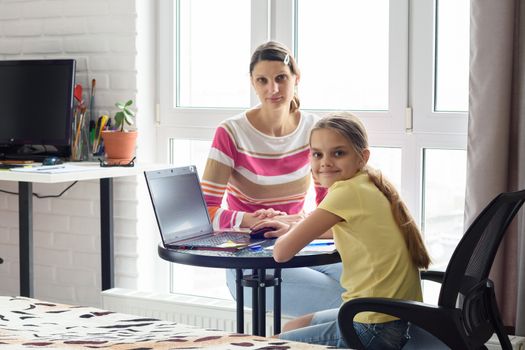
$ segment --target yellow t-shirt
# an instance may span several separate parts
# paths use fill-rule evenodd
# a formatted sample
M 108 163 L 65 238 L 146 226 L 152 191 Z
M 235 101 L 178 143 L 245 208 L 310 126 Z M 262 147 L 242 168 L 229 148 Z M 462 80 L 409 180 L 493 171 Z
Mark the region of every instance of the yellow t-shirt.
M 422 296 L 419 273 L 412 261 L 402 234 L 394 219 L 389 201 L 369 179 L 368 174 L 360 172 L 351 179 L 334 183 L 329 189 L 327 195 L 318 207 L 344 219 L 332 228 L 336 247 L 341 256 L 343 268 L 340 284 L 347 290 L 341 295 L 344 302 L 361 297 L 383 297 L 409 300 L 422 301 Z M 382 323 L 397 319 L 388 315 L 370 312 L 364 312 L 356 315 L 354 321 L 365 323 Z

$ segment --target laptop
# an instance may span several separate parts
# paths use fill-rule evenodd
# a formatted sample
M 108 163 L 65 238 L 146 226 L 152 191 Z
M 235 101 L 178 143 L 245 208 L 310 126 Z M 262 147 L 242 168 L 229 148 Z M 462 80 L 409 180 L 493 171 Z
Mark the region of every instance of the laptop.
M 228 231 L 214 231 L 211 222 L 204 197 L 200 185 L 199 177 L 195 166 L 189 166 L 144 172 L 146 181 L 153 207 L 163 244 L 166 248 L 228 251 L 232 252 L 257 245 L 265 241 L 265 239 L 252 239 L 246 229 L 242 232 Z

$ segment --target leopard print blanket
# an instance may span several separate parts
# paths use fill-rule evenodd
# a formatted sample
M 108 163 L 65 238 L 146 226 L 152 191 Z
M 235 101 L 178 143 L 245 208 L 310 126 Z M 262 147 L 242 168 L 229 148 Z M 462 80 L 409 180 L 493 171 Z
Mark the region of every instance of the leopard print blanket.
M 113 349 L 117 350 L 206 349 L 328 349 L 324 347 L 242 334 L 236 334 L 210 329 L 203 329 L 155 319 L 145 318 L 83 306 L 73 306 L 48 302 L 22 297 L 0 297 L 0 348 L 8 350 L 15 349 Z

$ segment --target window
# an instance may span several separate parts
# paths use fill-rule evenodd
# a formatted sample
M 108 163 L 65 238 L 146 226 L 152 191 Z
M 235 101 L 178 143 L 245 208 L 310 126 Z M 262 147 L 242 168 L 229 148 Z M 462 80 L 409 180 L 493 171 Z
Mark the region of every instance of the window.
M 178 87 L 175 91 L 174 99 L 177 107 L 203 107 L 208 108 L 231 107 L 247 107 L 250 103 L 249 76 L 246 64 L 250 58 L 250 30 L 238 30 L 242 28 L 250 28 L 250 2 L 245 0 L 225 0 L 221 1 L 207 0 L 180 0 L 175 10 L 178 15 L 177 27 L 179 40 L 175 43 L 177 55 L 175 61 L 176 73 Z M 229 12 L 224 9 L 235 9 Z
M 175 164 L 196 164 L 202 173 L 214 129 L 220 121 L 256 104 L 258 100 L 251 89 L 248 68 L 250 55 L 256 46 L 270 39 L 281 41 L 293 50 L 301 71 L 301 80 L 298 89 L 302 107 L 321 115 L 331 110 L 350 110 L 361 117 L 367 128 L 372 148 L 370 164 L 381 169 L 398 188 L 415 218 L 424 230 L 425 238 L 438 267 L 443 267 L 448 260 L 450 247 L 454 247 L 463 232 L 462 222 L 465 176 L 468 93 L 468 40 L 469 0 L 437 0 L 431 1 L 395 0 L 162 0 L 160 10 L 160 63 L 159 80 L 160 102 L 160 123 L 157 148 L 161 160 L 168 160 Z M 174 291 L 201 294 L 205 290 L 197 281 L 193 288 L 183 290 L 174 283 Z M 211 269 L 211 274 L 219 277 L 214 283 L 222 284 L 222 291 L 214 290 L 212 295 L 229 295 L 220 279 L 223 274 Z M 175 281 L 182 272 L 173 271 Z M 443 193 L 453 194 L 443 198 Z
M 454 250 L 458 241 L 458 233 L 464 232 L 463 227 L 466 175 L 466 152 L 462 150 L 424 149 L 424 178 L 423 185 L 424 205 L 422 227 L 427 245 L 432 254 L 434 268 L 444 269 Z
M 299 91 L 304 108 L 311 109 L 338 110 L 363 110 L 388 111 L 389 99 L 388 93 L 389 89 L 389 0 L 354 1 L 340 0 L 332 0 L 324 1 L 322 7 L 317 0 L 300 0 L 297 5 L 297 59 L 303 73 Z M 329 83 L 329 88 L 318 89 L 322 82 Z
M 438 0 L 436 6 L 436 36 L 435 40 L 436 44 L 435 64 L 436 68 L 435 87 L 435 111 L 468 111 L 468 86 L 469 56 L 468 52 L 469 48 L 469 20 L 468 22 L 470 1 Z

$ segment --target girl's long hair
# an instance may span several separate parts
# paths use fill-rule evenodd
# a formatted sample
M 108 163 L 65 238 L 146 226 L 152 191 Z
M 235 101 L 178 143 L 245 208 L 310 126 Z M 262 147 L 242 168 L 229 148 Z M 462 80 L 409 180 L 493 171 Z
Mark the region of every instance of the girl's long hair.
M 249 72 L 251 77 L 254 68 L 257 63 L 261 61 L 279 61 L 285 63 L 289 68 L 293 75 L 298 75 L 299 71 L 298 66 L 290 50 L 282 43 L 274 41 L 269 41 L 258 46 L 253 53 L 250 61 Z M 290 114 L 298 110 L 300 106 L 300 99 L 295 91 L 290 106 Z
M 427 269 L 431 261 L 430 257 L 424 244 L 421 233 L 409 211 L 393 184 L 384 177 L 380 171 L 366 165 L 362 170 L 366 172 L 370 179 L 389 201 L 394 218 L 401 231 L 410 255 L 413 262 L 418 268 Z M 316 123 L 311 132 L 320 129 L 330 129 L 336 131 L 347 139 L 353 147 L 357 154 L 361 156 L 364 150 L 368 148 L 368 139 L 366 131 L 361 121 L 354 115 L 348 112 L 336 112 L 328 115 Z

